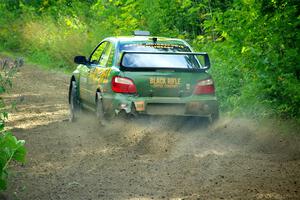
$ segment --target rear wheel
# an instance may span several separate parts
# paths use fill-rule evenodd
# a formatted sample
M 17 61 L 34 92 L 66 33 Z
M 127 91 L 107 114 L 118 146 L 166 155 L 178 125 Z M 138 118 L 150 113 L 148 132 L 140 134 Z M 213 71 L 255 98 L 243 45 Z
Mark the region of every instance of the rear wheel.
M 76 82 L 74 81 L 72 81 L 71 84 L 69 104 L 70 112 L 69 120 L 72 122 L 74 122 L 78 116 L 79 114 L 80 109 L 78 96 L 77 93 L 77 89 Z
M 105 115 L 103 107 L 103 103 L 101 93 L 99 92 L 97 92 L 96 103 L 96 115 L 99 122 L 102 126 L 104 126 L 108 123 L 107 122 L 105 118 Z
M 211 124 L 213 124 L 218 121 L 219 117 L 219 113 L 217 110 L 216 112 L 211 114 L 210 121 Z

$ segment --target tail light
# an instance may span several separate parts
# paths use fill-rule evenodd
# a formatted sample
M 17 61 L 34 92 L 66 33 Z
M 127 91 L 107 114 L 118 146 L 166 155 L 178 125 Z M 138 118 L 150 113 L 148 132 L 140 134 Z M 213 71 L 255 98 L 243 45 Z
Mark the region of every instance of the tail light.
M 212 79 L 207 79 L 199 81 L 198 82 L 195 87 L 194 92 L 194 94 L 198 95 L 205 94 L 214 94 L 215 92 L 214 84 Z
M 134 83 L 131 79 L 124 77 L 116 76 L 112 78 L 111 87 L 112 85 L 112 90 L 117 93 L 135 93 L 137 92 L 136 87 Z

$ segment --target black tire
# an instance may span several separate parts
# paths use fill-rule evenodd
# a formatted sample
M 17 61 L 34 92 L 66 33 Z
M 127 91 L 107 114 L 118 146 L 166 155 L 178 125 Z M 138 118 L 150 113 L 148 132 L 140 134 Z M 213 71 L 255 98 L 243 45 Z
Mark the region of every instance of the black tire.
M 96 115 L 98 120 L 100 124 L 100 125 L 105 126 L 107 123 L 106 116 L 105 118 L 105 113 L 103 107 L 102 97 L 100 92 L 97 92 L 96 103 Z
M 219 119 L 219 113 L 217 110 L 216 112 L 211 114 L 210 121 L 211 125 L 212 124 L 216 123 Z
M 122 121 L 126 121 L 124 122 L 130 121 L 130 120 L 133 116 L 134 115 L 127 114 L 125 110 L 121 110 L 116 117 L 118 119 Z
M 75 122 L 78 117 L 80 109 L 79 101 L 78 96 L 76 82 L 74 81 L 72 81 L 71 84 L 69 104 L 70 113 L 69 120 L 71 122 Z

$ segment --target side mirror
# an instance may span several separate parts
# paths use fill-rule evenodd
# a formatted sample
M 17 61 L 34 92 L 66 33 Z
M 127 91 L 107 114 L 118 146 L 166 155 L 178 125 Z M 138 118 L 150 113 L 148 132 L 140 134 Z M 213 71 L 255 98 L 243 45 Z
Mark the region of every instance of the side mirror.
M 87 64 L 88 61 L 87 60 L 85 56 L 75 56 L 74 58 L 74 62 L 78 64 Z

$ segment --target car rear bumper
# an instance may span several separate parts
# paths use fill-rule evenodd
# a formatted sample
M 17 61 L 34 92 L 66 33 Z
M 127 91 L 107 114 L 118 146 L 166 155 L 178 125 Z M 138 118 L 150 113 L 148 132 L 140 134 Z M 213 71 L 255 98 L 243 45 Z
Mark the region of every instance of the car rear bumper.
M 109 107 L 117 114 L 123 110 L 127 113 L 136 114 L 159 115 L 189 116 L 201 116 L 208 117 L 218 112 L 218 103 L 216 97 L 211 95 L 206 95 L 198 96 L 194 95 L 187 97 L 138 97 L 131 95 L 115 94 L 112 96 L 106 96 L 104 97 L 106 105 L 110 105 Z

